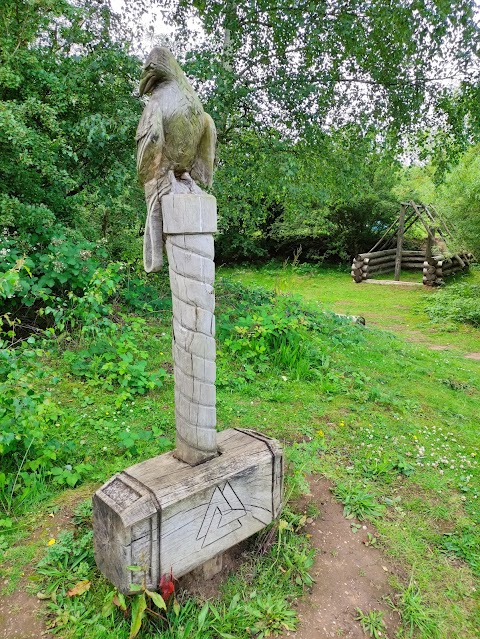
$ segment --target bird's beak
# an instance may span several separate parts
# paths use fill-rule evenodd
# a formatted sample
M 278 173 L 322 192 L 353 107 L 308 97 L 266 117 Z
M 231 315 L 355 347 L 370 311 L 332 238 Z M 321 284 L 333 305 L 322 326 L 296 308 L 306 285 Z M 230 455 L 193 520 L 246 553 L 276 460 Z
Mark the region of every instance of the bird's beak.
M 156 76 L 154 72 L 150 69 L 145 69 L 142 74 L 140 80 L 139 88 L 139 92 L 140 96 L 147 94 L 152 90 L 156 83 Z

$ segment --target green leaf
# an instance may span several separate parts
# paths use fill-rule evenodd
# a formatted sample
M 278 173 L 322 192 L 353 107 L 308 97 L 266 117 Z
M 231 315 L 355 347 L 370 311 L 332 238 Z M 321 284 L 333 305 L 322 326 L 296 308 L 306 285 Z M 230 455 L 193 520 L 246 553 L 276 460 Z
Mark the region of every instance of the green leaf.
M 134 597 L 132 604 L 132 618 L 130 630 L 129 639 L 134 639 L 137 635 L 140 630 L 144 617 L 147 606 L 145 594 L 143 593 Z
M 146 590 L 146 594 L 150 597 L 155 605 L 160 609 L 166 610 L 166 604 L 164 600 L 160 594 L 152 591 Z
M 174 601 L 173 608 L 173 610 L 177 618 L 180 612 L 180 605 L 177 600 L 176 598 Z
M 208 602 L 206 602 L 203 607 L 198 617 L 198 625 L 200 631 L 203 627 L 209 610 L 209 606 Z

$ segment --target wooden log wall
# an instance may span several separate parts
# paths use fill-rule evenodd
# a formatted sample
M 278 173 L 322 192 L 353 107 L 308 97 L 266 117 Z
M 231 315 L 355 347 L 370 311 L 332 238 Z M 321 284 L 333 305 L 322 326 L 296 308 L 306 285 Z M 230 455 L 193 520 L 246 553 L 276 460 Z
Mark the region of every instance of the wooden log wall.
M 425 251 L 402 251 L 401 258 L 401 269 L 423 270 L 423 283 L 428 286 L 436 286 L 443 283 L 444 278 L 467 269 L 473 257 L 470 253 L 464 253 L 448 258 L 440 255 L 427 257 Z M 396 259 L 396 249 L 381 250 L 382 251 L 359 254 L 353 260 L 351 271 L 352 278 L 357 283 L 367 280 L 370 276 L 394 272 Z
M 352 277 L 357 284 L 368 279 L 371 275 L 375 275 L 393 272 L 395 268 L 396 254 L 396 249 L 389 249 L 380 251 L 358 254 L 353 261 L 351 273 Z M 422 269 L 425 261 L 425 253 L 422 251 L 402 251 L 401 260 L 401 264 L 402 268 Z
M 463 253 L 447 258 L 440 256 L 432 256 L 427 258 L 423 265 L 423 284 L 427 286 L 440 286 L 448 276 L 467 270 L 470 262 L 473 258 L 472 253 Z

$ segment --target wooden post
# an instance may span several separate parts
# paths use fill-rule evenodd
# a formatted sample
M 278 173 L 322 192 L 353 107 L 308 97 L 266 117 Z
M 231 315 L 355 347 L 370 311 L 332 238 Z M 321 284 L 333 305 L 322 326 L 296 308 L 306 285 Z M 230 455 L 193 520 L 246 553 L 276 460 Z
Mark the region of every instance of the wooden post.
M 213 234 L 217 229 L 216 201 L 213 196 L 202 194 L 170 194 L 162 197 L 163 226 L 166 242 L 173 307 L 173 350 L 175 389 L 176 455 L 179 459 L 193 466 L 211 459 L 217 455 L 216 433 L 215 351 L 214 284 L 214 249 Z
M 405 218 L 406 207 L 402 204 L 401 207 L 399 221 L 399 227 L 397 235 L 396 260 L 395 258 L 395 271 L 394 280 L 399 281 L 400 279 L 402 256 L 403 241 Z
M 431 227 L 427 237 L 426 253 L 425 257 L 426 261 L 432 257 L 432 251 L 433 245 L 435 238 L 435 231 L 436 231 L 435 227 Z
M 277 441 L 257 432 L 245 429 L 227 429 L 217 434 L 215 426 L 215 351 L 213 234 L 216 230 L 216 198 L 203 193 L 172 193 L 162 198 L 163 229 L 169 266 L 173 305 L 173 347 L 175 386 L 176 450 L 141 462 L 124 470 L 106 482 L 95 494 L 93 500 L 94 549 L 97 566 L 120 591 L 126 593 L 138 592 L 138 584 L 145 583 L 149 590 L 158 590 L 160 577 L 171 572 L 176 578 L 201 567 L 207 579 L 221 568 L 221 556 L 224 551 L 262 529 L 279 515 L 283 496 L 283 450 Z M 137 572 L 129 569 L 131 565 L 141 567 Z

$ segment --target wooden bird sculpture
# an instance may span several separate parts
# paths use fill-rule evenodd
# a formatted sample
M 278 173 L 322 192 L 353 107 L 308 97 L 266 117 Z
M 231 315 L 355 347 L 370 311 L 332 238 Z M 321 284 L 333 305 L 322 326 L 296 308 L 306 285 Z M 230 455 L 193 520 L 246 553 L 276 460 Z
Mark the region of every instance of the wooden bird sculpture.
M 144 110 L 138 126 L 136 137 L 137 147 L 137 168 L 140 181 L 144 186 L 147 208 L 147 217 L 144 240 L 144 267 L 147 272 L 158 272 L 162 266 L 163 252 L 161 198 L 168 193 L 197 193 L 202 191 L 195 182 L 208 186 L 212 183 L 216 141 L 216 131 L 212 118 L 205 113 L 199 99 L 180 66 L 168 49 L 164 47 L 154 47 L 144 65 L 139 88 L 140 95 L 152 94 Z

